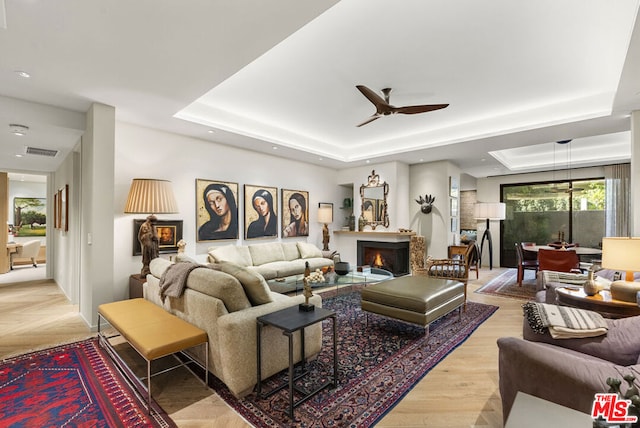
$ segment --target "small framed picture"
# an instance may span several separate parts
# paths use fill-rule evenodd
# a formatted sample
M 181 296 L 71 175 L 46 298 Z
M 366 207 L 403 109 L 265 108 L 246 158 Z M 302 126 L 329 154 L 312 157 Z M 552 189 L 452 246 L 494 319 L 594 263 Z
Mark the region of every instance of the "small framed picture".
M 453 217 L 457 217 L 458 215 L 458 199 L 456 198 L 450 198 L 450 216 Z
M 178 249 L 177 243 L 183 238 L 183 220 L 157 220 L 155 224 L 156 233 L 158 237 L 159 249 L 159 253 L 177 253 Z M 141 245 L 138 239 L 138 233 L 141 226 L 145 221 L 145 219 L 134 219 L 133 244 L 133 256 L 141 255 L 142 253 Z
M 449 188 L 450 186 L 449 192 L 450 190 L 449 196 L 455 198 L 459 197 L 459 185 L 458 178 L 456 177 L 450 176 L 449 179 Z

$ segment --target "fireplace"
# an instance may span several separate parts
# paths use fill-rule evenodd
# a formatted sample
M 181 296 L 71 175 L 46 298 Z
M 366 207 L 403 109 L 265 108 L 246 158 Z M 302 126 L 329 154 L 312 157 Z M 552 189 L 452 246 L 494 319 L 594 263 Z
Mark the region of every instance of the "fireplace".
M 394 276 L 401 276 L 409 274 L 409 241 L 397 242 L 365 241 L 357 240 L 357 260 L 358 266 L 368 265 L 374 268 L 380 268 L 392 272 Z

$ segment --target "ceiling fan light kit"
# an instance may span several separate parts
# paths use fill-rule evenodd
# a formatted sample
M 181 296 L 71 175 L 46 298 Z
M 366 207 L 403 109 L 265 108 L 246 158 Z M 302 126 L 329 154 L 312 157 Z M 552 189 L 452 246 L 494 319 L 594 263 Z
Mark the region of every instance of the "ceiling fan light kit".
M 385 88 L 380 91 L 384 94 L 384 99 L 374 91 L 363 85 L 356 85 L 356 87 L 376 108 L 376 112 L 365 121 L 357 125 L 358 128 L 380 118 L 381 116 L 385 116 L 393 114 L 416 114 L 423 113 L 445 108 L 449 106 L 449 104 L 434 104 L 396 107 L 390 104 L 389 103 L 391 88 Z

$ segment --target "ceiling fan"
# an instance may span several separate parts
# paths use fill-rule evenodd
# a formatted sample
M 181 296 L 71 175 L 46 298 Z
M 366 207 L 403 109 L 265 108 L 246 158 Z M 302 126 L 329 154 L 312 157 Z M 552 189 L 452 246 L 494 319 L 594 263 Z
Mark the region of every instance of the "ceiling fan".
M 394 114 L 414 114 L 423 113 L 445 108 L 450 104 L 439 104 L 421 105 L 398 107 L 389 104 L 389 95 L 392 89 L 390 88 L 386 88 L 382 89 L 384 99 L 374 91 L 362 85 L 357 85 L 356 87 L 376 108 L 376 112 L 364 122 L 360 123 L 357 127 L 360 127 L 369 123 L 383 116 Z

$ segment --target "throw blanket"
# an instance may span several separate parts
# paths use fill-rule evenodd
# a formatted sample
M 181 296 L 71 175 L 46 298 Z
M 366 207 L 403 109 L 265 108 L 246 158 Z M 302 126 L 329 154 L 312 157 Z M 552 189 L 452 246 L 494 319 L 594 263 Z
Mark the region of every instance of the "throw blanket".
M 190 262 L 180 262 L 171 265 L 165 270 L 161 277 L 159 282 L 160 296 L 164 303 L 166 296 L 176 298 L 182 296 L 186 285 L 187 278 L 191 271 L 199 267 L 203 266 L 199 264 Z
M 523 305 L 524 314 L 532 330 L 543 335 L 547 328 L 553 339 L 590 337 L 607 334 L 607 324 L 604 318 L 596 312 L 574 308 L 534 302 L 529 302 Z

